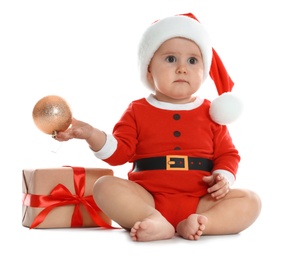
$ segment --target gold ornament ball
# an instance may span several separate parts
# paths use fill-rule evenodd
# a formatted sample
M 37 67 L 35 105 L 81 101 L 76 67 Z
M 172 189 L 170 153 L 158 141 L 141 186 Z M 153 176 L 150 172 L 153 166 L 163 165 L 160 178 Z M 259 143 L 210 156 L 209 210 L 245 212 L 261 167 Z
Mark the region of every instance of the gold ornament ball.
M 32 113 L 34 122 L 37 127 L 43 132 L 47 134 L 53 135 L 60 131 L 65 131 L 70 125 L 72 121 L 72 113 L 70 108 L 67 102 L 62 98 L 58 96 L 54 95 L 49 95 L 51 96 L 46 96 L 39 100 L 35 105 Z

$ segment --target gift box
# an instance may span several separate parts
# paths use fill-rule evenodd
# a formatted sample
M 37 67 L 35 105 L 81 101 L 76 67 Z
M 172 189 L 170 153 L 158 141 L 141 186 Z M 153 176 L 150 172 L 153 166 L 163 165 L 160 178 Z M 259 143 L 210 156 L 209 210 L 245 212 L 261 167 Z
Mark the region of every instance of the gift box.
M 111 220 L 99 209 L 94 200 L 92 194 L 94 182 L 100 177 L 106 175 L 113 175 L 112 169 L 73 167 L 68 166 L 66 167 L 34 169 L 24 169 L 22 179 L 23 202 L 22 207 L 22 225 L 26 227 L 35 228 L 56 228 L 79 227 L 102 227 L 111 228 Z

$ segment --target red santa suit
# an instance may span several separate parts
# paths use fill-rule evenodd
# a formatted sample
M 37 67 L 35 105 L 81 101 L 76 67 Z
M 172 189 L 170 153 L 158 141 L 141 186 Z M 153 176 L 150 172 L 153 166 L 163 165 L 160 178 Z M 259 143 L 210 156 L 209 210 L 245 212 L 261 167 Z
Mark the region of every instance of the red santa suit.
M 207 193 L 207 186 L 201 177 L 217 173 L 224 175 L 231 185 L 234 181 L 240 159 L 238 152 L 233 143 L 226 126 L 215 123 L 209 115 L 210 101 L 197 97 L 194 102 L 186 104 L 172 104 L 158 101 L 151 94 L 149 97 L 134 101 L 130 104 L 113 130 L 113 134 L 107 136 L 107 140 L 103 148 L 94 154 L 99 158 L 112 165 L 121 165 L 127 162 L 133 162 L 133 167 L 128 174 L 128 179 L 141 185 L 153 195 L 155 202 L 155 206 L 174 227 L 182 220 L 195 213 L 200 198 Z M 145 158 L 154 158 L 152 163 L 155 167 L 136 168 L 136 163 L 140 161 L 143 167 Z M 156 158 L 159 158 L 158 165 L 165 157 L 165 164 L 162 168 L 156 167 Z M 171 167 L 177 156 L 178 163 L 183 163 L 183 167 Z M 204 162 L 209 163 L 206 168 L 199 168 Z

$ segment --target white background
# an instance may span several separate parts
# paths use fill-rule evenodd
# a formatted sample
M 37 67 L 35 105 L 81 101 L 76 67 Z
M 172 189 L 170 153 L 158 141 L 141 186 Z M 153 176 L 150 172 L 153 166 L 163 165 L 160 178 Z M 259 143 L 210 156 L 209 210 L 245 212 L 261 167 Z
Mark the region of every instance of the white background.
M 0 233 L 2 244 L 0 251 L 0 259 L 13 259 L 17 256 L 23 259 L 95 259 L 114 256 L 123 259 L 171 259 L 201 257 L 198 259 L 257 259 L 261 256 L 265 258 L 284 259 L 283 244 L 281 236 L 284 232 L 284 134 L 284 110 L 282 93 L 284 89 L 284 18 L 282 1 L 244 1 L 207 0 L 203 1 L 162 0 L 144 1 L 121 0 L 99 1 L 39 1 L 21 1 L 5 0 L 0 2 L 0 74 L 1 100 L 0 104 L 1 122 L 0 132 L 1 142 L 1 195 Z M 25 168 L 59 167 L 65 165 L 92 167 L 110 167 L 96 159 L 83 141 L 73 140 L 62 144 L 56 152 L 52 152 L 52 138 L 37 129 L 32 119 L 32 109 L 40 98 L 52 94 L 64 97 L 71 106 L 74 117 L 88 122 L 109 133 L 131 100 L 148 95 L 148 91 L 139 81 L 136 59 L 137 44 L 144 28 L 156 20 L 169 15 L 192 12 L 205 26 L 211 35 L 214 47 L 220 55 L 235 84 L 233 92 L 242 97 L 246 108 L 241 118 L 229 126 L 234 141 L 242 157 L 235 187 L 248 188 L 257 192 L 262 197 L 263 207 L 260 217 L 250 228 L 238 235 L 203 237 L 198 241 L 187 241 L 177 237 L 172 240 L 143 243 L 132 242 L 124 230 L 67 229 L 59 230 L 30 230 L 21 226 L 21 171 Z M 212 99 L 217 95 L 212 82 L 207 80 L 201 90 L 200 95 Z M 114 167 L 115 175 L 125 177 L 130 165 Z

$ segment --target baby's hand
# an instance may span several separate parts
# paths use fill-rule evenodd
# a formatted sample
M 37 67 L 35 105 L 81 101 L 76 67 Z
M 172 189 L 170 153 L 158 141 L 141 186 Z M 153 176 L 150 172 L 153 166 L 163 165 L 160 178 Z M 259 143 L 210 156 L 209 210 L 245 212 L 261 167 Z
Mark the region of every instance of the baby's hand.
M 54 137 L 56 140 L 61 141 L 67 141 L 74 138 L 79 139 L 88 139 L 92 133 L 93 127 L 90 125 L 84 122 L 77 120 L 73 118 L 72 121 L 71 127 L 69 127 L 66 131 L 62 132 L 58 132 Z
M 229 183 L 228 182 L 224 176 L 219 174 L 214 174 L 210 176 L 205 176 L 203 177 L 203 181 L 207 183 L 209 187 L 207 191 L 211 194 L 212 197 L 216 199 L 220 199 L 224 197 L 229 191 L 230 189 Z

